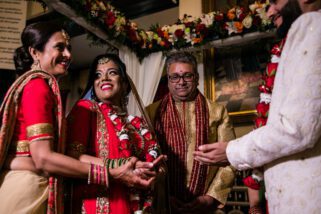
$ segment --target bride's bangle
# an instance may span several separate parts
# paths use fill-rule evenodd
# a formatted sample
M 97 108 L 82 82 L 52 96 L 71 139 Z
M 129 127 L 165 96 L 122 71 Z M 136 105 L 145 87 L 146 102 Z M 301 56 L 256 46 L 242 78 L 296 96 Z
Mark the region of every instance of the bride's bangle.
M 88 184 L 96 184 L 105 185 L 107 188 L 108 186 L 108 168 L 104 166 L 93 164 L 91 162 L 88 176 Z

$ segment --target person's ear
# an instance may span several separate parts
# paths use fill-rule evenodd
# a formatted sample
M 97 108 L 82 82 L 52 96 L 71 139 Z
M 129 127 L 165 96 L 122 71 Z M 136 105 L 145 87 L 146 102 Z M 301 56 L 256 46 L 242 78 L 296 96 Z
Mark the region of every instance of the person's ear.
M 29 48 L 29 52 L 32 57 L 34 61 L 38 60 L 39 51 L 34 48 L 30 47 Z

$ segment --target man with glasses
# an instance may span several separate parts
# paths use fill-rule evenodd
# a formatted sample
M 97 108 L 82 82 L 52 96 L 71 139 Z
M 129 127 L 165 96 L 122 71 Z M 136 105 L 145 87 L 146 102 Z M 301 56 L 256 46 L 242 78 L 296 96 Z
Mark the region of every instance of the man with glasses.
M 235 175 L 233 170 L 230 166 L 222 167 L 201 165 L 196 161 L 194 161 L 193 153 L 198 146 L 218 141 L 233 139 L 235 138 L 234 131 L 231 125 L 226 109 L 222 106 L 205 98 L 197 88 L 199 80 L 199 75 L 197 71 L 197 63 L 195 57 L 191 54 L 184 52 L 175 52 L 167 57 L 165 64 L 168 78 L 168 83 L 169 93 L 161 100 L 150 105 L 147 110 L 155 127 L 156 133 L 163 153 L 168 156 L 168 172 L 170 203 L 172 213 L 214 213 L 217 208 L 223 206 L 226 202 L 228 194 L 232 187 Z

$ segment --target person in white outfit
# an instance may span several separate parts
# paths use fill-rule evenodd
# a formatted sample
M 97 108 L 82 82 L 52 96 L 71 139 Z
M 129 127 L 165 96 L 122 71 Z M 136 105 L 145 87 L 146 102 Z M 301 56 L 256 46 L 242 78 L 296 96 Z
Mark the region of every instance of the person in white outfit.
M 220 142 L 199 147 L 199 151 L 194 152 L 195 159 L 205 164 L 220 164 L 228 162 L 237 169 L 242 170 L 263 166 L 269 212 L 273 214 L 302 213 L 320 213 L 321 207 L 321 93 L 321 29 L 320 25 L 321 17 L 321 0 L 294 0 L 299 2 L 303 14 L 292 25 L 288 33 L 287 39 L 282 53 L 275 82 L 267 125 L 255 130 L 240 138 L 227 142 Z M 276 5 L 283 5 L 285 0 L 277 0 Z

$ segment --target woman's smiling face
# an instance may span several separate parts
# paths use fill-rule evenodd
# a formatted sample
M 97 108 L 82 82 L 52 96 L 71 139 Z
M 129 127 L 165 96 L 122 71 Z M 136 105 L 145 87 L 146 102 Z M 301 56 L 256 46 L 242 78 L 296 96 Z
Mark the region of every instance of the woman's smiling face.
M 120 102 L 122 94 L 122 80 L 119 72 L 120 72 L 118 67 L 111 59 L 107 62 L 102 64 L 98 64 L 96 70 L 94 84 L 94 88 L 96 96 L 100 102 L 110 102 L 115 105 L 120 105 L 121 103 Z
M 68 66 L 69 66 L 71 59 L 70 47 L 68 39 L 64 36 L 62 32 L 61 33 L 60 31 L 53 34 L 45 45 L 44 48 L 43 52 L 37 51 L 36 52 L 37 58 L 39 61 L 42 70 L 43 70 L 55 76 L 60 76 L 66 74 Z

